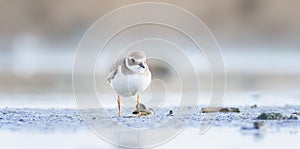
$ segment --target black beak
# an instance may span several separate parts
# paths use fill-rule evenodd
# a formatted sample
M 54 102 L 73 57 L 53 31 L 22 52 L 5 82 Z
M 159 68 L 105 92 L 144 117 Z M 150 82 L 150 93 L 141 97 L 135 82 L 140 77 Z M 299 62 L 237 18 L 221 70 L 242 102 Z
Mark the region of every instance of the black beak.
M 140 63 L 139 66 L 143 68 L 144 68 L 146 67 L 142 64 L 144 63 Z

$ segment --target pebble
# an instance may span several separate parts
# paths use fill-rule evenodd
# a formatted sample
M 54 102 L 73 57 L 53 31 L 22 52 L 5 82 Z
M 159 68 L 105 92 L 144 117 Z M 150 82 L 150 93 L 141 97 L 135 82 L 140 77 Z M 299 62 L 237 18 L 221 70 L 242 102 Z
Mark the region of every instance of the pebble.
M 168 114 L 165 116 L 174 116 L 174 113 L 171 109 Z
M 240 112 L 239 108 L 219 108 L 213 107 L 209 107 L 207 108 L 203 108 L 201 109 L 202 113 L 207 113 L 222 112 L 226 112 L 224 113 L 229 112 L 234 112 L 239 113 Z
M 298 118 L 295 114 L 292 114 L 292 116 L 291 114 L 289 118 L 288 116 L 288 120 L 298 120 Z
M 140 112 L 142 117 L 143 116 L 147 116 L 151 114 L 154 114 L 155 113 L 153 109 L 149 108 L 148 110 L 147 108 L 144 104 L 140 103 L 140 110 L 139 109 L 138 105 L 136 105 L 136 110 L 133 111 L 132 114 L 136 114 L 135 115 L 139 113 L 139 110 Z
M 252 108 L 257 108 L 257 105 L 255 104 L 249 107 L 251 108 L 254 109 Z
M 262 120 L 282 120 L 287 118 L 280 113 L 276 113 L 272 112 L 273 113 L 263 113 L 258 116 L 257 119 Z

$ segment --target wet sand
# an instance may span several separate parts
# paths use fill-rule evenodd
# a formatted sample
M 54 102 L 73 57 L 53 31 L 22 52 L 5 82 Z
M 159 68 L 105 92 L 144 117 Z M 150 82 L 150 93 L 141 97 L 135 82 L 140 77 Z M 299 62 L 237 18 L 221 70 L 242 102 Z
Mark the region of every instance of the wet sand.
M 171 120 L 176 124 L 185 119 L 191 118 L 190 122 L 182 133 L 167 143 L 157 147 L 159 148 L 180 147 L 198 148 L 202 146 L 213 148 L 254 148 L 276 147 L 288 145 L 291 148 L 298 148 L 297 139 L 300 135 L 298 131 L 300 130 L 300 120 L 296 119 L 268 120 L 258 120 L 257 118 L 261 113 L 268 112 L 275 112 L 280 113 L 284 116 L 288 117 L 292 115 L 298 118 L 299 115 L 293 113 L 300 112 L 300 106 L 260 106 L 256 107 L 244 106 L 239 106 L 240 112 L 238 113 L 234 112 L 220 113 L 219 112 L 211 128 L 205 134 L 200 134 L 200 125 L 206 113 L 201 112 L 201 106 L 193 115 L 187 114 L 176 117 L 168 116 L 169 110 L 174 110 L 175 114 L 180 110 L 185 110 L 190 108 L 182 109 L 175 107 L 165 107 L 157 110 L 155 114 L 145 117 L 137 117 L 129 112 L 131 109 L 124 111 L 126 116 L 119 118 L 116 117 L 116 109 L 105 109 L 109 119 L 115 120 L 118 124 L 134 128 L 150 128 L 155 126 L 161 120 Z M 6 148 L 18 148 L 22 147 L 29 148 L 47 148 L 46 144 L 52 144 L 51 147 L 62 148 L 76 148 L 82 149 L 87 148 L 114 148 L 116 147 L 102 140 L 90 131 L 87 126 L 79 111 L 75 109 L 43 109 L 21 108 L 2 108 L 0 111 L 0 144 Z M 88 116 L 90 121 L 96 121 L 101 118 L 94 111 Z M 262 126 L 258 129 L 254 127 L 254 122 L 261 122 Z M 171 129 L 167 127 L 163 129 Z

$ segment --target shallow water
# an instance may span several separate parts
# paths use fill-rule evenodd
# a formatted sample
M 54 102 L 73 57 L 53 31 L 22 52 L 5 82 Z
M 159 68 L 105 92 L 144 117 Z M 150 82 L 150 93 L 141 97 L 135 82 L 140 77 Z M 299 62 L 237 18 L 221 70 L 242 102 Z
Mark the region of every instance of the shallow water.
M 200 134 L 200 122 L 204 121 L 203 118 L 206 114 L 202 113 L 198 110 L 193 115 L 187 114 L 178 116 L 170 117 L 166 115 L 170 109 L 174 110 L 176 115 L 179 111 L 177 110 L 188 111 L 189 107 L 182 109 L 175 107 L 162 108 L 156 112 L 156 114 L 140 118 L 130 114 L 130 109 L 124 112 L 124 118 L 117 118 L 117 113 L 116 109 L 107 109 L 103 110 L 108 114 L 108 119 L 112 119 L 118 124 L 133 128 L 148 128 L 155 127 L 154 124 L 159 124 L 159 119 L 172 120 L 175 125 L 180 123 L 184 119 L 188 119 L 192 115 L 191 120 L 186 129 L 176 137 L 163 145 L 158 146 L 158 148 L 181 148 L 185 147 L 192 148 L 198 148 L 202 146 L 213 148 L 260 148 L 271 147 L 280 148 L 288 145 L 290 149 L 299 147 L 298 142 L 300 126 L 300 120 L 270 120 L 262 121 L 264 124 L 261 129 L 255 129 L 252 122 L 259 121 L 255 119 L 261 112 L 278 112 L 285 116 L 290 116 L 292 113 L 300 111 L 300 106 L 266 107 L 251 108 L 248 106 L 240 107 L 240 113 L 219 113 L 211 128 L 203 134 Z M 51 148 L 76 148 L 82 149 L 87 148 L 114 148 L 116 147 L 99 138 L 89 130 L 82 116 L 78 110 L 74 109 L 50 109 L 14 108 L 2 108 L 0 111 L 0 144 L 5 148 L 50 148 L 44 144 L 51 144 Z M 89 121 L 96 121 L 104 118 L 97 115 L 97 110 L 90 110 L 86 113 L 91 113 L 85 118 L 90 118 Z M 172 129 L 172 127 L 166 127 L 161 131 Z
M 286 148 L 284 147 L 293 148 L 299 148 L 299 143 L 298 143 L 300 135 L 298 131 L 285 129 L 274 132 L 266 132 L 257 130 L 243 131 L 237 128 L 232 128 L 226 127 L 222 128 L 218 127 L 212 127 L 206 133 L 201 135 L 198 133 L 200 129 L 194 128 L 186 128 L 183 132 L 173 139 L 161 145 L 156 147 L 157 148 L 165 149 L 170 148 L 190 148 L 194 149 L 202 147 L 216 149 L 223 148 L 227 149 L 242 148 L 250 149 L 257 148 Z M 73 132 L 38 133 L 14 132 L 1 131 L 0 136 L 0 140 L 1 148 L 17 149 L 22 148 L 26 148 L 39 149 L 37 148 L 50 149 L 55 148 L 78 149 L 119 148 L 106 142 L 98 137 L 90 131 L 86 130 L 80 130 Z
M 189 128 L 199 128 L 202 121 L 211 121 L 203 118 L 208 114 L 204 113 L 201 113 L 201 107 L 198 107 L 194 113 L 192 107 L 182 107 L 184 108 L 173 107 L 165 108 L 157 109 L 155 114 L 143 117 L 138 117 L 130 113 L 135 109 L 130 109 L 122 110 L 123 114 L 121 118 L 117 117 L 117 109 L 103 109 L 103 111 L 106 115 L 104 116 L 100 110 L 92 109 L 94 110 L 85 110 L 81 111 L 74 109 L 43 109 L 21 108 L 8 108 L 0 109 L 0 122 L 1 130 L 22 131 L 27 130 L 31 131 L 33 130 L 41 132 L 50 132 L 59 130 L 70 131 L 74 131 L 85 128 L 85 121 L 104 122 L 110 120 L 114 121 L 116 125 L 118 124 L 132 128 L 151 128 L 164 123 L 164 121 L 170 121 L 174 122 L 174 126 L 179 123 L 185 120 L 190 120 L 187 126 Z M 255 118 L 263 112 L 275 112 L 280 113 L 284 116 L 288 117 L 294 113 L 300 111 L 300 106 L 269 107 L 261 106 L 263 107 L 252 108 L 248 106 L 239 107 L 240 113 L 231 112 L 225 113 L 218 113 L 213 123 L 213 127 L 226 127 L 235 128 L 252 127 L 254 121 L 262 121 Z M 268 130 L 284 128 L 293 128 L 297 129 L 300 128 L 300 120 L 287 120 L 272 120 L 264 121 L 264 125 Z M 173 110 L 176 114 L 173 116 L 167 116 L 169 110 Z
M 203 117 L 207 115 L 199 111 L 209 103 L 208 94 L 204 94 L 200 95 L 200 105 L 195 112 L 191 114 L 192 107 L 187 106 L 179 109 L 176 105 L 172 106 L 173 101 L 168 99 L 164 101 L 164 104 L 156 110 L 154 115 L 139 118 L 131 114 L 134 110 L 135 105 L 123 106 L 122 110 L 123 118 L 118 118 L 115 104 L 109 105 L 102 110 L 108 115 L 103 116 L 99 110 L 91 110 L 79 111 L 74 100 L 72 95 L 68 94 L 62 95 L 8 95 L 2 94 L 0 102 L 0 142 L 1 148 L 9 149 L 30 148 L 34 149 L 39 148 L 71 148 L 69 149 L 118 148 L 113 145 L 103 140 L 93 133 L 86 124 L 85 120 L 97 124 L 102 121 L 102 128 L 106 127 L 106 120 L 113 120 L 114 123 L 108 123 L 113 130 L 117 124 L 134 129 L 137 128 L 143 128 L 150 129 L 158 126 L 169 120 L 172 122 L 173 126 L 164 126 L 161 131 L 167 131 L 180 125 L 183 120 L 185 122 L 191 119 L 185 130 L 173 139 L 156 148 L 198 148 L 202 147 L 217 148 L 282 148 L 287 146 L 290 148 L 299 148 L 298 142 L 300 135 L 300 120 L 270 120 L 266 121 L 256 120 L 256 117 L 263 112 L 277 112 L 288 117 L 295 112 L 300 112 L 300 102 L 298 94 L 283 94 L 272 92 L 268 94 L 252 93 L 234 93 L 228 92 L 223 103 L 223 107 L 238 107 L 241 113 L 219 113 L 216 118 L 212 126 L 204 133 L 200 133 L 201 123 L 209 121 Z M 259 129 L 255 129 L 253 123 L 258 121 L 263 122 L 263 126 Z M 167 115 L 171 109 L 175 112 L 175 116 L 171 117 Z M 128 137 L 123 141 L 132 142 L 133 137 Z M 258 108 L 252 108 L 249 106 L 257 104 Z M 138 142 L 143 140 L 142 136 L 139 140 L 133 142 Z M 81 112 L 85 114 L 84 119 Z

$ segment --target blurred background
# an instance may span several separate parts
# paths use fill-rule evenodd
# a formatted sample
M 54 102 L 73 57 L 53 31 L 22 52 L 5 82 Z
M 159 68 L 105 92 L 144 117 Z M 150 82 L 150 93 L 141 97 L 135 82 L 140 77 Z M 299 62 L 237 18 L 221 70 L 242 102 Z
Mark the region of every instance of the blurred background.
M 77 1 L 39 0 L 0 0 L 0 93 L 1 107 L 10 106 L 15 101 L 21 100 L 23 103 L 31 101 L 37 102 L 47 97 L 58 102 L 63 99 L 73 102 L 72 89 L 72 70 L 75 53 L 80 40 L 87 29 L 102 16 L 112 10 L 125 5 L 144 1 L 142 0 L 91 0 L 87 1 L 81 0 Z M 229 1 L 219 0 L 190 0 L 186 1 L 178 0 L 159 0 L 159 2 L 165 2 L 183 7 L 196 15 L 205 23 L 215 36 L 221 47 L 227 72 L 227 92 L 233 91 L 246 92 L 256 97 L 265 92 L 271 92 L 276 95 L 282 94 L 299 99 L 300 79 L 300 1 L 294 0 L 233 0 Z M 210 87 L 204 84 L 203 89 Z M 199 81 L 206 82 L 206 80 Z

